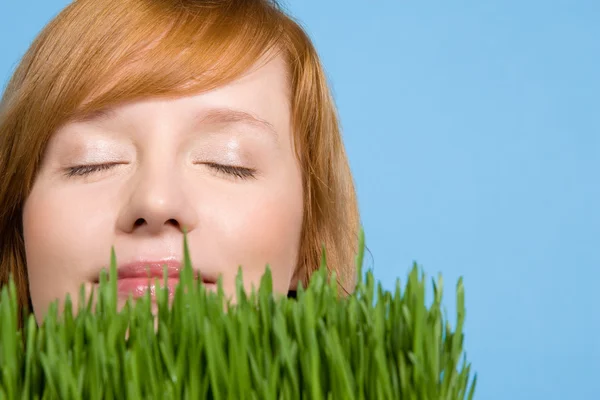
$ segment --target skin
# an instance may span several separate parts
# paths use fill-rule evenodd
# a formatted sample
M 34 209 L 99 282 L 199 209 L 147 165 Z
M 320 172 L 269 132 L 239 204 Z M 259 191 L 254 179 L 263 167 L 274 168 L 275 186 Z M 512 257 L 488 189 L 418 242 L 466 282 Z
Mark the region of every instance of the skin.
M 182 98 L 138 101 L 120 106 L 107 113 L 82 121 L 72 121 L 55 132 L 46 150 L 42 164 L 24 208 L 23 225 L 30 293 L 36 317 L 41 322 L 50 303 L 70 293 L 76 308 L 80 284 L 89 289 L 95 285 L 101 270 L 109 265 L 111 245 L 115 248 L 118 264 L 142 260 L 182 259 L 183 228 L 187 228 L 191 259 L 195 268 L 210 276 L 222 275 L 225 293 L 233 297 L 238 266 L 242 265 L 245 288 L 257 287 L 267 264 L 272 268 L 274 292 L 284 294 L 289 290 L 298 255 L 303 213 L 302 174 L 293 150 L 289 90 L 285 63 L 280 57 L 254 68 L 238 80 L 209 92 Z M 119 163 L 83 176 L 84 169 L 69 169 L 78 166 Z M 248 168 L 237 171 L 242 177 L 220 170 L 210 163 Z M 232 119 L 231 110 L 247 113 L 259 120 L 251 121 L 236 114 Z M 124 306 L 126 298 L 120 297 L 119 307 Z

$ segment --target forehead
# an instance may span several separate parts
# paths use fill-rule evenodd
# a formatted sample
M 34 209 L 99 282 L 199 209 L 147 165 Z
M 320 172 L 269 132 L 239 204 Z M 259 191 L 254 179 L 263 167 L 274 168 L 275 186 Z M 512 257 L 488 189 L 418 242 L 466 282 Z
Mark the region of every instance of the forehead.
M 273 114 L 289 108 L 291 104 L 291 90 L 287 65 L 280 55 L 270 59 L 264 58 L 260 60 L 239 77 L 234 80 L 209 91 L 198 94 L 197 98 L 205 99 L 219 103 L 225 103 L 232 107 L 249 108 L 258 114 Z
M 275 53 L 271 51 L 252 64 L 249 68 L 238 76 L 228 81 L 223 82 L 213 89 L 206 90 L 201 86 L 192 93 L 186 91 L 186 96 L 190 94 L 195 95 L 204 95 L 208 94 L 213 95 L 217 93 L 230 94 L 236 93 L 230 100 L 235 101 L 235 98 L 243 94 L 252 95 L 259 98 L 277 96 L 285 98 L 289 104 L 291 96 L 291 76 L 288 64 L 283 56 L 279 53 Z M 195 85 L 191 80 L 188 84 L 191 87 Z M 177 96 L 176 94 L 172 95 L 165 95 L 172 98 Z M 198 71 L 201 76 L 205 71 Z M 218 70 L 216 75 L 220 75 Z
M 127 104 L 144 102 L 149 100 L 163 103 L 194 102 L 200 104 L 205 103 L 213 103 L 215 107 L 238 109 L 242 110 L 246 109 L 251 114 L 269 115 L 278 113 L 284 110 L 288 111 L 291 106 L 291 86 L 289 68 L 284 58 L 277 54 L 267 54 L 257 61 L 246 71 L 238 77 L 211 90 L 201 90 L 183 95 L 172 94 L 158 98 L 150 95 L 125 103 Z M 98 122 L 119 117 L 123 110 L 130 108 L 121 104 L 111 104 L 100 109 L 94 109 L 85 113 L 76 113 L 69 122 Z M 82 102 L 82 106 L 88 104 L 92 98 Z M 241 113 L 231 117 L 244 117 Z M 120 76 L 117 80 L 124 78 Z
M 97 110 L 74 118 L 71 122 L 80 123 L 102 124 L 121 121 L 138 125 L 147 123 L 149 127 L 164 116 L 173 121 L 178 120 L 186 124 L 192 118 L 197 123 L 219 124 L 244 123 L 270 132 L 278 143 L 281 136 L 290 131 L 291 119 L 290 85 L 287 65 L 281 56 L 261 59 L 239 77 L 214 89 L 184 96 L 175 96 L 165 99 L 142 98 L 134 101 Z

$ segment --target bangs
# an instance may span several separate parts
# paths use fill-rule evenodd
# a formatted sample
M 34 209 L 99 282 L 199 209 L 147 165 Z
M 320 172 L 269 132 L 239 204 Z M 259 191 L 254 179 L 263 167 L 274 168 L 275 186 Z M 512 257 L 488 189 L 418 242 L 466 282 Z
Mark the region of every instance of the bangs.
M 234 80 L 267 55 L 274 56 L 281 50 L 284 23 L 276 6 L 270 3 L 244 0 L 209 2 L 148 0 L 144 1 L 119 0 L 115 1 L 79 0 L 67 8 L 63 21 L 67 25 L 60 31 L 69 32 L 70 37 L 56 40 L 61 45 L 47 56 L 54 59 L 61 57 L 52 77 L 54 84 L 48 99 L 56 111 L 66 119 L 83 117 L 91 113 L 140 98 L 182 96 L 212 89 Z

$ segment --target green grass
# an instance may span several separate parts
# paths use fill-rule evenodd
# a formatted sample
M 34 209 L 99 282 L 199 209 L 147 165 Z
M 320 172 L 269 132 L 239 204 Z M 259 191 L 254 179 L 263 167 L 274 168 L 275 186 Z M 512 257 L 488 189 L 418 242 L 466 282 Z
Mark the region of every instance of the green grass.
M 273 295 L 270 269 L 265 270 L 258 291 L 244 292 L 242 270 L 237 275 L 237 304 L 228 304 L 220 281 L 217 292 L 207 291 L 201 282 L 193 280 L 187 243 L 184 237 L 185 267 L 171 308 L 168 303 L 166 289 L 158 293 L 158 327 L 156 331 L 149 295 L 128 303 L 120 312 L 116 305 L 116 258 L 113 250 L 109 275 L 102 273 L 96 311 L 92 310 L 92 296 L 85 298 L 82 286 L 78 311 L 75 317 L 69 297 L 59 318 L 55 301 L 42 325 L 38 327 L 33 316 L 29 315 L 22 330 L 17 329 L 20 313 L 17 307 L 15 286 L 12 281 L 0 291 L 0 399 L 228 399 L 408 399 L 455 400 L 472 399 L 476 382 L 463 350 L 463 330 L 465 314 L 463 283 L 460 279 L 456 287 L 457 313 L 454 330 L 442 313 L 442 279 L 433 282 L 433 302 L 426 306 L 426 278 L 415 263 L 404 285 L 398 280 L 392 293 L 375 283 L 371 270 L 363 275 L 364 234 L 359 251 L 356 259 L 359 275 L 358 286 L 351 296 L 339 298 L 337 285 L 328 276 L 325 261 L 306 288 L 299 287 L 296 300 Z

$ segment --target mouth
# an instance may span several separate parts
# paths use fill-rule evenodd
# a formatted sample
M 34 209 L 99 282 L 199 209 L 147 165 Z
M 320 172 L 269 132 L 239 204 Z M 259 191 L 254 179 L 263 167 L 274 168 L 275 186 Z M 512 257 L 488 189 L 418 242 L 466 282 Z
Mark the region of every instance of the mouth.
M 180 281 L 179 277 L 183 267 L 182 262 L 171 260 L 165 260 L 161 261 L 148 261 L 140 262 L 138 261 L 121 265 L 117 269 L 117 296 L 126 298 L 132 295 L 135 299 L 143 296 L 149 291 L 152 299 L 155 300 L 157 289 L 165 286 L 164 277 L 165 267 L 167 275 L 166 287 L 170 298 L 174 296 L 176 288 Z M 216 276 L 202 273 L 198 270 L 194 270 L 194 280 L 201 280 L 206 287 L 216 286 L 217 280 Z M 94 283 L 99 283 L 99 277 Z M 156 281 L 158 278 L 158 286 Z

